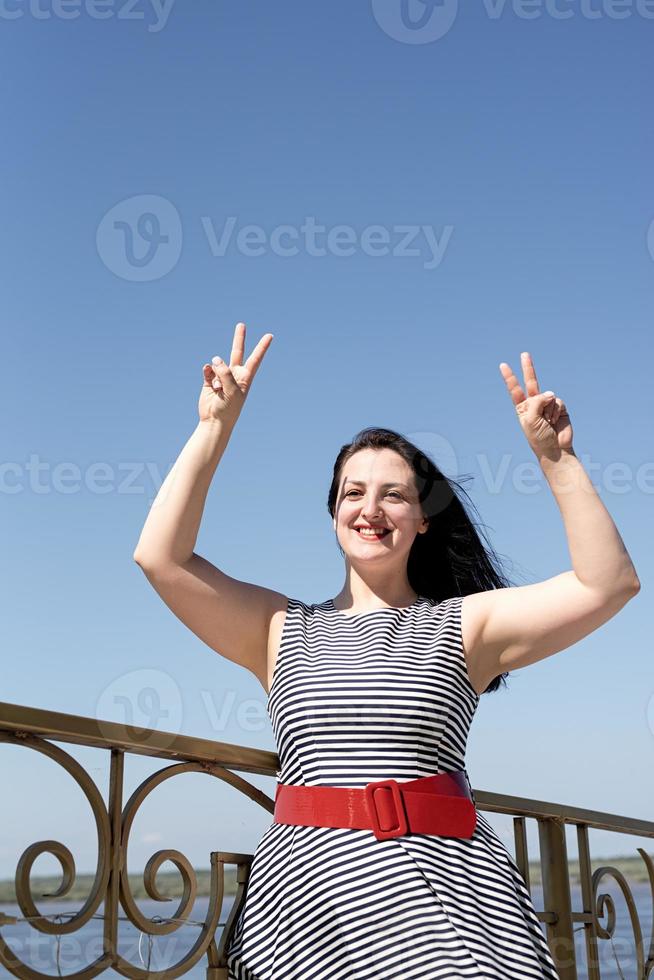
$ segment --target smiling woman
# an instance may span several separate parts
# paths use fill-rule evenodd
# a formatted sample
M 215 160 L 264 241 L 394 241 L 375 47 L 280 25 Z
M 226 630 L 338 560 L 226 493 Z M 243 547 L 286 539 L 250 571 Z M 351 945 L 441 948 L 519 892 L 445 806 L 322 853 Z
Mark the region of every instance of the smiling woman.
M 446 476 L 428 456 L 397 432 L 385 428 L 369 427 L 359 432 L 352 442 L 342 447 L 336 459 L 327 504 L 341 553 L 346 563 L 345 584 L 334 600 L 336 608 L 355 610 L 405 606 L 419 594 L 440 601 L 451 596 L 509 587 L 492 546 L 483 543 L 460 497 L 466 493 L 458 482 Z M 505 674 L 498 670 L 488 681 L 485 689 L 491 693 L 506 683 Z M 382 527 L 384 533 L 365 531 Z
M 345 565 L 345 581 L 337 597 L 315 604 L 230 577 L 193 551 L 207 490 L 272 336 L 266 334 L 243 365 L 245 325 L 237 325 L 229 365 L 217 356 L 203 367 L 204 381 L 199 400 L 200 423 L 162 486 L 148 516 L 135 557 L 169 608 L 215 651 L 255 673 L 268 693 L 268 709 L 279 754 L 274 820 L 256 846 L 243 905 L 226 948 L 229 980 L 363 980 L 377 975 L 412 980 L 457 976 L 556 980 L 556 969 L 525 883 L 513 858 L 476 806 L 465 762 L 468 733 L 482 694 L 498 690 L 507 673 L 565 649 L 617 613 L 638 589 L 637 577 L 618 532 L 572 451 L 572 429 L 564 403 L 551 392 L 539 393 L 530 359 L 524 354 L 527 396 L 504 361 L 501 367 L 522 428 L 554 491 L 564 519 L 574 568 L 535 585 L 510 587 L 489 544 L 485 545 L 460 496 L 461 487 L 414 444 L 392 429 L 369 427 L 339 449 L 326 504 Z

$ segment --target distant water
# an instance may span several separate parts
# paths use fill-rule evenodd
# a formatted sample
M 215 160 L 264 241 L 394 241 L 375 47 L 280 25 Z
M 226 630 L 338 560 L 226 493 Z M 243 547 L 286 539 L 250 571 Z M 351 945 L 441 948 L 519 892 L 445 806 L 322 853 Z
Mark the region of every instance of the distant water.
M 636 975 L 635 945 L 626 904 L 618 887 L 611 885 L 602 889 L 613 896 L 616 909 L 616 935 L 613 941 L 599 940 L 599 951 L 602 980 L 629 980 Z M 57 978 L 56 937 L 35 932 L 26 922 L 2 927 L 3 938 L 23 961 L 38 971 Z M 102 921 L 94 919 L 77 932 L 60 937 L 59 968 L 63 977 L 80 970 L 100 955 L 102 948 Z M 154 938 L 150 955 L 150 969 L 155 972 L 177 963 L 192 946 L 199 934 L 199 926 L 184 925 L 171 934 Z M 130 922 L 119 921 L 119 953 L 134 965 L 145 968 L 148 954 L 148 939 L 144 936 L 141 941 L 142 961 L 139 957 L 139 931 Z M 644 883 L 631 885 L 646 946 L 648 942 L 651 928 L 652 905 L 649 885 Z M 173 915 L 178 900 L 163 903 L 144 899 L 137 904 L 144 915 L 151 917 Z M 583 928 L 577 924 L 575 934 L 579 980 L 587 980 Z M 63 912 L 72 912 L 79 908 L 78 903 L 63 902 L 42 902 L 38 911 L 48 915 Z M 193 980 L 206 980 L 206 955 L 183 976 Z M 191 916 L 194 921 L 204 921 L 209 899 L 203 897 L 196 900 Z M 227 896 L 220 917 L 219 934 L 233 904 L 233 896 Z M 579 886 L 572 889 L 573 910 L 582 908 Z M 22 915 L 17 907 L 1 902 L 0 911 L 10 915 Z M 534 885 L 532 895 L 536 909 L 542 908 L 542 891 Z M 115 978 L 122 976 L 111 968 L 98 976 Z M 0 965 L 0 977 L 12 977 L 11 973 Z M 616 964 L 617 957 L 622 973 Z M 606 916 L 601 921 L 606 924 Z

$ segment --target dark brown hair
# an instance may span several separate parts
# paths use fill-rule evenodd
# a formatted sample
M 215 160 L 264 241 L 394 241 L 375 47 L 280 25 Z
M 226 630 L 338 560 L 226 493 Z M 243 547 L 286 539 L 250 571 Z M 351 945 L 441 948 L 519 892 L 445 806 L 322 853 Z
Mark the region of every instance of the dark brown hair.
M 399 433 L 385 428 L 367 427 L 359 432 L 351 442 L 342 446 L 336 459 L 327 504 L 330 515 L 334 517 L 343 466 L 354 453 L 364 449 L 393 449 L 412 467 L 423 515 L 430 520 L 426 533 L 417 534 L 408 556 L 407 576 L 414 591 L 437 602 L 455 596 L 492 589 L 509 587 L 511 583 L 503 573 L 497 555 L 484 534 L 485 546 L 458 493 L 468 495 L 460 483 L 444 474 L 429 456 Z M 508 671 L 495 677 L 482 693 L 490 693 L 505 685 Z

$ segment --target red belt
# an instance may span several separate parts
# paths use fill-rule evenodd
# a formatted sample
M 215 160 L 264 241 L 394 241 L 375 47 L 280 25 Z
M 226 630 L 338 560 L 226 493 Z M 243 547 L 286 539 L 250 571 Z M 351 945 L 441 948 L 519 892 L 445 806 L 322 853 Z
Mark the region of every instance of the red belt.
M 372 829 L 378 841 L 413 833 L 424 833 L 450 837 L 471 838 L 476 825 L 477 813 L 463 769 L 401 782 L 391 779 L 370 782 L 363 788 L 277 784 L 275 798 L 274 823 L 341 828 Z

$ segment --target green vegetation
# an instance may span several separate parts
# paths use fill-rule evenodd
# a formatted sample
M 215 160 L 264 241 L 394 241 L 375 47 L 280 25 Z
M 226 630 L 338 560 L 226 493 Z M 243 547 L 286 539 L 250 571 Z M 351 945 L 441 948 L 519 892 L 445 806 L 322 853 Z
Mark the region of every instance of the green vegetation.
M 647 869 L 640 855 L 595 859 L 592 863 L 593 870 L 606 865 L 616 868 L 624 875 L 629 884 L 648 882 Z M 178 901 L 182 893 L 181 879 L 177 871 L 160 871 L 157 877 L 157 885 L 162 894 L 170 898 L 170 912 L 174 911 L 174 900 Z M 55 891 L 59 886 L 61 879 L 55 876 L 45 877 L 33 876 L 32 880 L 32 893 L 37 904 L 46 903 L 47 899 L 40 896 Z M 60 900 L 83 902 L 90 892 L 94 875 L 78 875 L 70 892 Z M 131 890 L 136 900 L 149 900 L 144 887 L 142 874 L 135 873 L 128 876 Z M 208 869 L 195 869 L 198 896 L 209 896 L 210 874 Z M 16 904 L 14 882 L 10 879 L 0 882 L 0 902 Z M 236 866 L 225 865 L 225 895 L 234 895 L 236 891 Z M 538 862 L 530 862 L 529 867 L 530 884 L 536 886 L 541 884 L 540 866 Z M 579 865 L 577 860 L 569 860 L 571 886 L 579 884 Z
M 613 867 L 623 874 L 629 884 L 644 883 L 649 880 L 646 866 L 639 854 L 634 856 L 622 856 L 591 859 L 591 866 L 593 871 L 600 867 L 607 866 Z M 571 886 L 580 884 L 579 871 L 579 861 L 571 858 L 568 862 Z M 536 862 L 529 862 L 530 885 L 541 885 L 540 863 Z
M 171 902 L 162 903 L 162 914 L 168 911 L 168 905 L 172 913 L 176 907 L 173 900 L 180 900 L 182 893 L 182 882 L 178 872 L 161 870 L 158 874 L 156 880 L 157 887 L 161 894 L 171 898 Z M 37 906 L 48 903 L 48 899 L 40 896 L 56 891 L 62 879 L 56 876 L 44 877 L 32 876 L 31 881 L 31 891 Z M 76 902 L 82 902 L 89 896 L 95 875 L 78 874 L 70 892 L 54 901 L 70 900 Z M 135 899 L 149 901 L 150 897 L 145 890 L 142 873 L 128 874 L 130 888 Z M 210 869 L 195 869 L 198 896 L 208 896 L 210 892 Z M 0 881 L 0 903 L 16 903 L 14 880 L 9 879 Z M 236 894 L 236 865 L 225 865 L 225 895 L 232 895 Z

